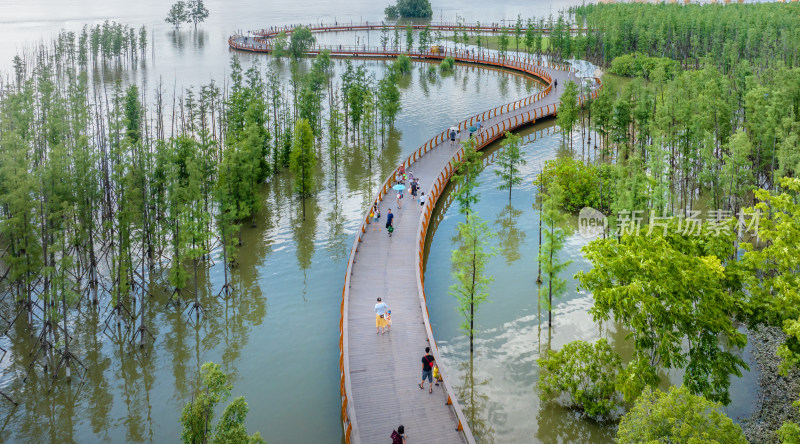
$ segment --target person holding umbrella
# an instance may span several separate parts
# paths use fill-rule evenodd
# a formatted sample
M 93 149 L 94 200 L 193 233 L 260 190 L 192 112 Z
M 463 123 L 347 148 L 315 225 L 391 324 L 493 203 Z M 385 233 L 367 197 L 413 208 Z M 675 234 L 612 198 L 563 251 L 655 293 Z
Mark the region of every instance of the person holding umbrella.
M 406 186 L 400 183 L 398 183 L 392 188 L 397 191 L 397 208 L 400 209 L 401 207 L 401 200 L 403 196 L 403 190 L 405 190 Z

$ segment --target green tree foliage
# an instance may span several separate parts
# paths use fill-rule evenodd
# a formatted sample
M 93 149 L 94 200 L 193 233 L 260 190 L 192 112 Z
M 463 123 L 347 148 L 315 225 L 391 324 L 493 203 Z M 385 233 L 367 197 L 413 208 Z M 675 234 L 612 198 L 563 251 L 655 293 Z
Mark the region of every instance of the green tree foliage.
M 753 189 L 760 187 L 777 190 L 780 175 L 795 176 L 800 128 L 800 86 L 800 68 L 790 69 L 778 66 L 756 75 L 744 63 L 740 72 L 725 74 L 709 64 L 700 70 L 682 71 L 671 77 L 658 68 L 650 74 L 649 82 L 639 77 L 618 86 L 609 81 L 591 106 L 591 125 L 600 133 L 595 148 L 594 159 L 614 162 L 612 209 L 655 209 L 658 215 L 684 213 L 692 208 L 699 194 L 714 207 L 737 214 L 740 209 L 751 204 Z
M 572 139 L 571 135 L 579 117 L 578 92 L 578 86 L 574 81 L 569 81 L 563 86 L 563 91 L 560 97 L 560 104 L 557 113 L 557 123 L 562 130 L 562 135 L 568 137 L 570 149 L 572 148 Z
M 502 27 L 500 35 L 498 41 L 498 48 L 500 57 L 502 58 L 506 57 L 509 41 L 508 34 L 508 30 L 506 27 Z
M 522 139 L 521 137 L 510 132 L 506 132 L 505 137 L 501 143 L 501 152 L 497 159 L 498 170 L 495 170 L 496 175 L 503 181 L 498 187 L 500 189 L 509 189 L 509 202 L 511 199 L 512 186 L 521 184 L 523 180 L 519 170 L 518 165 L 525 165 L 526 161 L 523 157 L 524 153 L 521 151 Z
M 389 18 L 431 18 L 433 13 L 429 0 L 398 0 L 396 4 L 388 6 L 384 11 L 385 15 Z
M 627 329 L 634 344 L 640 382 L 634 385 L 655 385 L 658 381 L 655 368 L 685 368 L 684 384 L 692 392 L 725 404 L 731 402 L 728 391 L 730 375 L 740 376 L 747 365 L 734 351 L 746 344 L 746 336 L 738 331 L 733 322 L 743 301 L 740 269 L 736 263 L 727 263 L 727 259 L 735 254 L 733 221 L 723 220 L 715 226 L 693 226 L 682 220 L 667 220 L 638 230 L 634 224 L 620 225 L 622 233 L 618 238 L 597 239 L 581 250 L 594 266 L 591 270 L 577 273 L 582 288 L 593 293 L 595 303 L 590 312 L 596 321 L 614 319 Z
M 457 228 L 459 243 L 452 253 L 451 260 L 453 271 L 452 275 L 457 282 L 450 287 L 450 294 L 456 297 L 459 304 L 458 309 L 463 317 L 461 328 L 469 338 L 471 356 L 474 351 L 475 318 L 478 307 L 488 299 L 488 284 L 492 281 L 491 277 L 486 275 L 486 265 L 488 261 L 495 253 L 489 249 L 489 240 L 493 235 L 486 223 L 474 212 L 466 215 L 466 221 L 458 223 Z
M 323 101 L 331 74 L 331 68 L 332 64 L 329 50 L 324 50 L 313 61 L 311 68 L 301 81 L 301 84 L 298 102 L 298 110 L 299 117 L 308 120 L 316 137 L 321 139 L 322 127 Z
M 780 183 L 785 191 L 780 194 L 772 194 L 766 190 L 760 189 L 755 192 L 758 203 L 746 212 L 751 214 L 755 211 L 759 212 L 758 238 L 760 242 L 754 245 L 749 243 L 741 245 L 747 250 L 742 258 L 742 263 L 749 272 L 747 276 L 746 285 L 752 306 L 752 323 L 772 325 L 782 327 L 789 339 L 779 347 L 778 354 L 784 361 L 782 367 L 783 371 L 800 366 L 800 278 L 797 271 L 800 266 L 800 254 L 798 242 L 800 238 L 800 202 L 797 197 L 800 192 L 800 178 L 784 178 Z
M 412 52 L 413 50 L 414 34 L 414 30 L 411 24 L 409 24 L 406 28 L 406 52 Z
M 42 351 L 33 362 L 52 378 L 65 374 L 60 358 L 74 364 L 73 329 L 88 318 L 72 316 L 83 296 L 93 305 L 109 302 L 97 312 L 107 314 L 108 333 L 127 338 L 119 344 L 145 345 L 156 300 L 167 282 L 173 291 L 168 306 L 183 310 L 183 291 L 194 286 L 194 309 L 201 313 L 200 298 L 212 292 L 219 279 L 207 280 L 207 269 L 223 270 L 225 297 L 233 290 L 227 274 L 236 266 L 236 248 L 242 244 L 241 223 L 255 214 L 263 200 L 261 184 L 289 162 L 295 114 L 307 111 L 293 106 L 273 70 L 266 84 L 259 63 L 244 71 L 235 56 L 231 63 L 231 77 L 225 92 L 213 83 L 175 92 L 173 106 L 167 106 L 161 83 L 151 95 L 136 82 L 112 82 L 101 88 L 90 78 L 107 68 L 124 73 L 125 61 L 135 61 L 147 41 L 147 32 L 112 22 L 105 22 L 75 33 L 58 33 L 51 48 L 46 45 L 14 60 L 14 74 L 0 96 L 0 234 L 3 238 L 3 294 L 15 307 L 20 328 L 28 329 Z M 315 106 L 324 95 L 328 72 L 323 53 L 312 66 L 309 90 Z M 310 107 L 316 120 L 322 130 L 320 107 Z M 222 264 L 208 257 L 219 246 Z M 202 298 L 203 303 L 213 303 L 214 298 Z M 12 354 L 28 357 L 28 351 Z
M 186 2 L 181 0 L 171 5 L 171 6 L 165 21 L 170 24 L 176 29 L 178 29 L 182 23 L 186 22 L 189 16 L 188 6 Z
M 305 198 L 313 194 L 315 188 L 313 172 L 316 165 L 316 153 L 314 149 L 314 137 L 310 125 L 306 119 L 299 119 L 295 124 L 292 148 L 290 159 L 290 169 L 294 175 L 295 187 L 296 192 L 303 198 L 303 215 L 305 219 Z
M 293 58 L 297 59 L 304 55 L 314 44 L 316 40 L 308 27 L 298 26 L 291 33 L 288 46 L 288 51 Z
M 609 72 L 619 75 L 629 77 L 639 77 L 648 78 L 656 72 L 671 78 L 680 70 L 679 64 L 675 61 L 666 57 L 650 57 L 640 54 L 628 54 L 619 56 L 612 60 Z
M 194 24 L 196 30 L 198 24 L 204 21 L 209 15 L 209 11 L 205 6 L 203 0 L 190 0 L 187 5 L 188 7 L 188 15 L 187 19 Z
M 358 135 L 360 144 L 361 128 L 361 124 L 365 117 L 365 105 L 367 98 L 371 93 L 371 78 L 367 77 L 365 68 L 361 65 L 354 69 L 348 61 L 346 70 L 342 77 L 342 89 L 345 100 L 345 114 L 348 118 L 353 130 L 353 139 Z M 347 125 L 344 132 L 348 132 Z
M 411 72 L 412 66 L 410 58 L 406 55 L 401 55 L 392 63 L 391 67 L 392 71 L 401 74 L 408 74 Z
M 209 15 L 209 11 L 205 6 L 203 0 L 191 0 L 187 1 L 179 0 L 171 6 L 165 21 L 170 24 L 177 30 L 183 22 L 192 23 L 196 29 L 198 24 L 204 21 Z
M 553 160 L 546 161 L 542 174 L 542 181 L 546 187 L 551 183 L 557 183 L 563 190 L 564 195 L 561 208 L 568 213 L 577 214 L 583 207 L 589 207 L 597 209 L 607 214 L 611 204 L 612 171 L 610 166 L 602 165 L 588 164 L 567 156 L 560 156 Z
M 342 146 L 342 139 L 343 133 L 342 122 L 342 116 L 339 107 L 340 100 L 337 94 L 333 99 L 328 122 L 328 146 L 330 162 L 334 169 L 334 185 L 338 187 L 338 172 L 340 160 L 340 150 Z
M 423 53 L 427 51 L 430 46 L 431 40 L 431 35 L 430 26 L 428 25 L 419 33 L 418 50 Z
M 221 444 L 258 444 L 265 443 L 258 432 L 251 436 L 247 435 L 245 424 L 248 408 L 243 396 L 238 397 L 225 407 L 221 417 L 216 426 L 212 425 L 216 406 L 225 401 L 230 397 L 232 386 L 228 381 L 228 375 L 224 373 L 219 365 L 212 362 L 205 362 L 201 368 L 202 388 L 188 404 L 184 405 L 180 420 L 183 428 L 181 436 L 182 442 L 188 444 L 206 443 Z
M 541 396 L 545 401 L 560 400 L 566 406 L 580 409 L 592 418 L 599 419 L 611 416 L 620 405 L 621 400 L 616 389 L 616 379 L 622 370 L 621 359 L 611 348 L 606 339 L 601 339 L 593 344 L 582 341 L 574 341 L 567 344 L 559 351 L 548 351 L 546 355 L 537 361 L 541 369 L 538 387 Z
M 375 150 L 377 146 L 375 139 L 377 135 L 376 108 L 376 100 L 372 90 L 369 87 L 363 97 L 364 124 L 361 127 L 360 139 L 363 151 L 366 151 L 368 158 L 368 170 L 372 171 L 373 158 L 375 154 Z
M 523 24 L 521 16 L 518 13 L 517 19 L 514 26 L 515 51 L 515 52 L 519 53 L 519 44 L 522 37 L 522 26 Z
M 800 442 L 800 425 L 792 421 L 786 421 L 780 428 L 777 432 L 777 436 L 778 436 L 782 443 L 788 444 L 792 444 Z M 800 401 L 796 401 L 792 404 L 796 407 L 800 408 Z
M 483 167 L 481 153 L 476 150 L 476 139 L 472 138 L 462 142 L 464 153 L 461 161 L 456 164 L 452 180 L 456 187 L 455 198 L 459 205 L 459 212 L 468 216 L 471 206 L 477 203 L 479 199 L 479 194 L 475 188 L 479 185 L 478 176 Z
M 525 49 L 527 53 L 531 53 L 535 47 L 536 37 L 536 30 L 534 29 L 534 25 L 533 20 L 529 18 L 526 23 L 524 38 L 524 43 Z
M 575 41 L 571 53 L 605 64 L 621 55 L 639 53 L 652 57 L 668 57 L 682 62 L 685 67 L 692 66 L 696 68 L 701 60 L 706 59 L 718 66 L 721 71 L 728 72 L 743 61 L 764 66 L 780 61 L 788 67 L 798 67 L 798 46 L 800 42 L 800 30 L 796 27 L 797 6 L 774 3 L 753 5 L 738 4 L 728 8 L 720 8 L 712 4 L 589 4 L 572 8 L 571 11 L 580 22 L 585 22 L 590 31 L 585 37 Z
M 395 19 L 399 18 L 400 14 L 397 5 L 389 5 L 384 9 L 384 13 L 386 17 L 391 19 Z
M 273 50 L 272 55 L 278 58 L 285 56 L 289 48 L 289 38 L 286 33 L 285 30 L 281 30 L 278 34 L 274 39 L 273 44 Z
M 552 183 L 547 186 L 546 191 L 540 190 L 540 197 L 543 201 L 540 217 L 545 228 L 545 238 L 540 250 L 538 260 L 541 266 L 543 286 L 542 291 L 547 294 L 547 298 L 544 302 L 548 310 L 548 325 L 552 325 L 552 309 L 553 299 L 562 296 L 566 290 L 566 281 L 558 275 L 573 261 L 561 261 L 558 254 L 563 248 L 569 232 L 566 222 L 567 217 L 561 210 L 563 199 L 563 190 L 558 183 Z
M 241 221 L 254 215 L 260 207 L 260 201 L 257 194 L 260 185 L 271 170 L 267 157 L 269 150 L 270 133 L 265 128 L 267 120 L 264 83 L 258 70 L 251 67 L 244 76 L 237 57 L 231 61 L 231 77 L 232 89 L 227 102 L 228 110 L 226 140 L 226 148 L 223 152 L 223 164 L 220 170 L 220 187 L 226 192 L 234 208 L 233 212 L 235 221 Z
M 398 71 L 390 69 L 385 77 L 378 82 L 377 103 L 378 108 L 381 118 L 381 131 L 383 135 L 387 127 L 391 128 L 395 125 L 396 118 L 402 108 L 400 91 L 397 84 L 399 80 L 399 74 L 395 74 Z
M 739 443 L 743 444 L 747 442 L 740 427 L 720 411 L 721 407 L 718 403 L 710 402 L 701 396 L 692 395 L 686 387 L 671 387 L 668 393 L 647 388 L 637 400 L 632 409 L 621 419 L 616 440 L 619 444 L 650 442 L 693 443 L 711 443 L 715 444 L 732 443 Z
M 448 72 L 452 71 L 455 65 L 455 60 L 450 56 L 448 56 L 443 59 L 440 63 L 439 67 L 442 72 Z

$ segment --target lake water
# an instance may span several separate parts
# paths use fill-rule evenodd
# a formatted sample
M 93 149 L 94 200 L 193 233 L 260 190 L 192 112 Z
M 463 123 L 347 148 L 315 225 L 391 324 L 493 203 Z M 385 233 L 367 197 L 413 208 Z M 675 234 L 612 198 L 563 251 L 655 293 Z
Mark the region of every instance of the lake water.
M 200 365 L 212 359 L 233 375 L 233 396 L 246 395 L 250 410 L 247 422 L 249 432 L 260 431 L 269 443 L 313 443 L 338 441 L 341 435 L 338 361 L 338 325 L 341 288 L 354 233 L 378 183 L 406 156 L 432 135 L 468 115 L 532 94 L 542 85 L 501 71 L 461 66 L 451 75 L 430 80 L 424 74 L 426 63 L 415 63 L 411 77 L 403 82 L 402 105 L 396 129 L 370 172 L 362 154 L 350 147 L 338 187 L 334 187 L 327 165 L 317 171 L 318 194 L 307 202 L 306 220 L 285 176 L 274 177 L 263 189 L 263 209 L 245 233 L 239 266 L 232 277 L 238 293 L 224 301 L 215 297 L 222 283 L 222 269 L 214 266 L 200 278 L 206 289 L 200 299 L 208 310 L 205 322 L 197 326 L 187 323 L 185 314 L 165 307 L 166 297 L 160 294 L 147 308 L 157 343 L 145 354 L 112 340 L 102 327 L 109 310 L 82 306 L 75 316 L 75 354 L 90 367 L 84 379 L 70 386 L 38 380 L 35 374 L 25 383 L 21 382 L 30 359 L 8 355 L 1 364 L 0 388 L 21 403 L 18 408 L 0 399 L 0 442 L 175 442 L 180 439 L 179 410 L 191 397 Z M 550 121 L 522 131 L 527 135 L 525 183 L 514 190 L 509 208 L 507 192 L 496 190 L 497 182 L 491 164 L 482 175 L 480 214 L 501 234 L 493 241 L 506 249 L 492 260 L 487 271 L 494 276 L 490 300 L 479 312 L 478 354 L 473 367 L 475 381 L 487 381 L 476 390 L 486 398 L 475 412 L 486 442 L 608 442 L 614 431 L 585 421 L 564 409 L 540 406 L 534 388 L 538 375 L 535 361 L 546 347 L 557 348 L 570 340 L 609 337 L 621 353 L 626 353 L 624 334 L 614 326 L 596 326 L 587 314 L 592 297 L 572 290 L 556 305 L 554 329 L 548 330 L 536 303 L 535 266 L 538 216 L 531 206 L 536 196 L 531 181 L 544 160 L 553 158 L 561 143 Z M 122 74 L 126 82 L 138 82 L 151 92 L 160 79 L 169 91 L 225 79 L 232 54 L 226 40 L 232 32 L 276 25 L 322 21 L 381 21 L 384 4 L 364 1 L 296 2 L 205 2 L 212 14 L 197 32 L 186 27 L 175 33 L 163 20 L 169 5 L 163 2 L 37 1 L 22 3 L 4 0 L 0 2 L 0 72 L 8 72 L 12 56 L 64 29 L 78 32 L 82 25 L 111 20 L 137 27 L 145 25 L 152 40 L 146 57 L 137 67 Z M 449 263 L 457 212 L 439 207 L 438 223 L 426 269 L 426 290 L 433 329 L 453 374 L 463 379 L 466 351 L 453 296 L 446 294 L 451 281 Z M 546 17 L 575 2 L 503 1 L 492 4 L 472 0 L 434 6 L 435 19 L 454 20 L 457 16 L 489 22 L 532 16 Z M 730 415 L 745 416 L 751 401 L 752 374 L 736 384 Z M 571 237 L 564 256 L 575 261 L 565 276 L 588 266 L 579 253 L 583 239 Z M 240 54 L 244 66 L 273 63 L 267 55 Z M 9 350 L 25 350 L 26 341 L 3 338 L 0 344 Z M 361 61 L 378 78 L 384 72 L 384 61 Z M 289 65 L 283 61 L 275 66 L 286 78 Z M 367 36 L 350 34 L 344 43 Z M 12 330 L 11 337 L 24 337 L 25 332 Z M 344 62 L 336 61 L 340 73 Z

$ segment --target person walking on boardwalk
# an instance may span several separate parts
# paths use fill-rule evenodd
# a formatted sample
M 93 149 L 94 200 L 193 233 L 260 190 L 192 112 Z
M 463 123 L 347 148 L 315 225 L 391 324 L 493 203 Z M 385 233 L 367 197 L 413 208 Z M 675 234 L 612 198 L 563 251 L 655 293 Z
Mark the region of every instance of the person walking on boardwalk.
M 419 199 L 421 208 L 421 211 L 424 211 L 424 207 L 426 199 L 425 193 L 423 192 L 422 192 Z
M 429 393 L 432 393 L 433 384 L 433 380 L 432 371 L 435 364 L 435 360 L 434 356 L 430 354 L 430 347 L 425 347 L 425 355 L 421 358 L 422 366 L 422 381 L 419 385 L 420 389 L 424 389 L 424 383 L 426 379 L 429 381 Z
M 386 322 L 385 315 L 389 307 L 382 301 L 381 297 L 378 297 L 374 308 L 376 315 L 376 334 L 385 334 L 386 331 L 388 331 Z M 380 330 L 383 329 L 383 332 Z
M 397 429 L 393 431 L 390 437 L 392 440 L 392 444 L 406 444 L 406 438 L 404 434 L 404 427 L 403 425 L 399 425 Z
M 394 229 L 393 226 L 393 221 L 394 215 L 391 211 L 391 209 L 387 209 L 386 224 L 386 228 L 389 234 L 390 238 Z
M 449 137 L 451 142 L 451 146 L 454 146 L 455 144 L 456 132 L 452 127 L 450 130 Z
M 371 214 L 376 222 L 380 220 L 380 210 L 376 202 L 375 204 L 374 202 L 372 210 L 372 214 Z

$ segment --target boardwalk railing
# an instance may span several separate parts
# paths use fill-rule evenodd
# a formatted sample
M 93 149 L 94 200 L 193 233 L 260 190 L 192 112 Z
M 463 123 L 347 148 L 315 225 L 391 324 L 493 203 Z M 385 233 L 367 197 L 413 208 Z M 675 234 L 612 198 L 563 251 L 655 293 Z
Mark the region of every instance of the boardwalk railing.
M 504 57 L 488 52 L 479 53 L 460 51 L 448 48 L 440 52 L 427 51 L 406 53 L 379 48 L 371 48 L 333 45 L 329 46 L 316 45 L 308 53 L 318 53 L 327 49 L 333 54 L 360 56 L 394 57 L 403 54 L 416 58 L 442 59 L 449 56 L 460 62 L 480 64 L 505 68 L 537 77 L 549 84 L 544 90 L 528 97 L 474 115 L 458 123 L 459 130 L 465 130 L 479 121 L 483 121 L 527 107 L 546 96 L 553 90 L 552 79 L 545 68 L 576 72 L 570 66 L 512 56 Z M 349 360 L 348 327 L 349 291 L 355 256 L 368 226 L 371 222 L 368 209 L 355 236 L 349 259 L 342 294 L 339 343 L 340 353 L 339 365 L 340 373 L 341 415 L 346 443 L 360 443 L 355 409 L 352 403 Z M 432 189 L 420 219 L 417 237 L 417 249 L 419 261 L 416 273 L 418 292 L 427 336 L 437 361 L 442 363 L 430 325 L 424 290 L 423 273 L 424 244 L 432 212 L 438 198 L 452 175 L 456 163 L 452 160 L 460 161 L 464 153 L 461 148 L 442 170 Z M 517 114 L 485 129 L 477 135 L 478 149 L 482 149 L 507 131 L 556 113 L 556 104 L 550 104 L 522 114 Z M 462 431 L 467 443 L 474 443 L 474 438 L 458 402 L 443 365 L 439 365 L 444 387 L 447 396 L 447 403 L 452 408 L 457 420 L 457 429 Z M 271 52 L 273 48 L 267 38 L 278 33 L 273 27 L 269 34 L 264 34 L 265 39 L 256 39 L 251 43 L 243 36 L 231 36 L 228 43 L 233 49 L 256 52 Z M 448 130 L 444 130 L 421 146 L 401 164 L 405 167 L 409 167 L 432 148 L 447 140 Z M 381 186 L 370 206 L 382 201 L 391 188 L 391 183 L 397 171 L 389 175 Z M 340 27 L 332 30 L 352 30 L 352 27 Z M 592 92 L 592 98 L 596 97 L 597 89 Z M 580 103 L 585 101 L 581 96 Z
M 364 45 L 322 45 L 314 44 L 305 52 L 309 54 L 318 54 L 324 51 L 328 51 L 333 55 L 343 55 L 361 57 L 396 57 L 402 55 L 406 55 L 412 58 L 441 60 L 449 56 L 460 62 L 488 65 L 517 70 L 542 78 L 549 83 L 550 79 L 549 74 L 545 77 L 536 72 L 529 72 L 527 65 L 531 67 L 545 67 L 565 71 L 576 72 L 569 65 L 512 55 L 501 56 L 497 53 L 487 50 L 483 50 L 476 53 L 470 50 L 459 50 L 452 48 L 441 48 L 437 51 L 430 49 L 423 51 L 406 51 L 389 47 L 372 47 Z M 228 43 L 231 48 L 244 51 L 269 53 L 273 51 L 274 47 L 271 39 L 251 38 L 239 35 L 229 36 Z
M 497 33 L 502 31 L 503 25 L 498 23 L 482 24 L 473 23 L 441 22 L 426 24 L 406 24 L 375 22 L 352 23 L 348 24 L 335 22 L 326 24 L 322 23 L 301 25 L 287 25 L 260 29 L 250 32 L 250 34 L 267 37 L 275 36 L 283 31 L 289 35 L 298 26 L 305 26 L 312 32 L 335 32 L 393 29 L 397 28 L 406 29 L 409 25 L 416 30 L 421 30 L 427 28 L 431 30 L 448 31 L 463 31 L 487 33 Z M 571 27 L 563 30 L 572 33 L 588 32 L 588 28 Z M 550 34 L 553 28 L 549 27 L 539 28 L 534 26 L 532 29 L 540 31 L 544 34 Z M 521 29 L 523 33 L 527 31 L 527 27 L 523 25 Z M 513 26 L 506 26 L 506 30 L 514 29 Z
M 461 148 L 442 169 L 431 189 L 422 211 L 422 216 L 419 220 L 416 243 L 416 253 L 418 264 L 415 271 L 418 291 L 426 332 L 435 360 L 439 365 L 440 373 L 443 379 L 444 388 L 448 396 L 447 404 L 452 405 L 459 423 L 457 427 L 464 429 L 468 442 L 474 442 L 469 426 L 457 401 L 452 399 L 454 392 L 439 352 L 430 324 L 424 287 L 424 249 L 432 213 L 440 196 L 463 158 L 465 148 Z M 483 149 L 508 131 L 529 123 L 533 123 L 538 118 L 556 114 L 557 106 L 553 104 L 540 107 L 522 114 L 510 117 L 488 128 L 476 136 L 478 150 Z M 597 78 L 599 86 L 590 93 L 590 98 L 594 99 L 602 85 Z M 582 105 L 585 101 L 585 97 L 581 96 L 578 100 Z M 414 162 L 409 158 L 409 166 Z

